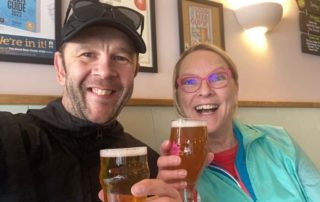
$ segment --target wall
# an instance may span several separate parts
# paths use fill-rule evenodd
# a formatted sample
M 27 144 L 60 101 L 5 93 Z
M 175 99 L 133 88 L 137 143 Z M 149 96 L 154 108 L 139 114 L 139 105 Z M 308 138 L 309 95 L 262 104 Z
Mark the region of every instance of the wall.
M 320 170 L 319 140 L 320 138 L 320 108 L 276 108 L 240 107 L 237 112 L 236 118 L 248 124 L 265 124 L 284 127 L 301 146 Z M 179 117 L 178 113 L 175 111 L 174 107 L 160 107 L 150 106 L 146 107 L 126 106 L 123 110 L 118 119 L 122 124 L 126 131 L 147 144 L 160 153 L 159 147 L 163 141 L 169 138 L 170 132 L 171 120 Z M 36 106 L 37 105 L 0 105 L 0 111 L 10 111 L 14 113 L 24 112 L 28 109 L 32 108 L 34 109 L 44 107 L 40 105 Z
M 267 46 L 263 48 L 258 48 L 250 43 L 236 19 L 233 10 L 239 1 L 237 0 L 214 0 L 224 4 L 225 41 L 226 45 L 226 50 L 238 66 L 240 78 L 240 86 L 239 99 L 259 101 L 263 100 L 272 101 L 299 101 L 320 102 L 320 83 L 318 79 L 320 72 L 319 64 L 320 60 L 319 56 L 310 55 L 301 52 L 300 43 L 300 35 L 298 19 L 298 8 L 294 0 L 281 0 L 284 6 L 284 13 L 282 21 L 275 28 L 265 35 Z M 159 0 L 155 1 L 156 9 L 156 14 L 158 65 L 159 73 L 139 73 L 135 83 L 134 98 L 171 98 L 171 83 L 172 69 L 179 56 L 179 42 L 178 25 L 177 0 Z M 23 94 L 46 95 L 61 95 L 62 89 L 56 81 L 55 70 L 52 65 L 22 64 L 20 63 L 0 62 L 0 94 Z M 63 21 L 68 1 L 62 0 L 62 19 Z
M 298 143 L 313 161 L 320 170 L 319 139 L 320 141 L 320 109 L 304 108 L 278 108 L 240 107 L 237 112 L 236 118 L 248 124 L 264 124 L 284 127 L 288 132 Z M 169 138 L 170 132 L 171 121 L 179 116 L 173 107 L 138 107 L 126 106 L 120 115 L 118 119 L 123 125 L 126 131 L 145 142 L 159 152 L 160 145 L 165 140 Z

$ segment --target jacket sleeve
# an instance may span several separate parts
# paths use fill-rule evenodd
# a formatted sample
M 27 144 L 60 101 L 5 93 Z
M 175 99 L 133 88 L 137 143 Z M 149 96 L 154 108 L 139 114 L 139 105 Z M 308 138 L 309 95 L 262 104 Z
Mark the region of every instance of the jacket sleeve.
M 6 156 L 6 152 L 5 151 L 0 137 L 0 181 L 3 181 L 6 174 L 6 164 L 5 160 Z M 0 136 L 2 135 L 0 130 Z
M 6 152 L 3 143 L 2 138 L 5 134 L 4 130 L 1 127 L 5 125 L 4 121 L 4 117 L 2 115 L 3 112 L 1 112 L 0 115 L 0 183 L 1 181 L 3 182 L 5 178 L 6 174 L 7 165 L 6 164 Z
M 298 174 L 299 177 L 303 187 L 304 187 L 305 191 L 310 202 L 315 202 L 319 201 L 320 197 L 320 171 L 303 150 L 295 141 L 294 142 L 293 140 L 296 151 L 296 155 L 297 159 L 296 158 L 296 163 Z
M 0 112 L 0 201 L 36 201 L 35 192 L 33 185 L 32 176 L 29 169 L 28 159 L 26 155 L 19 125 L 12 114 L 7 112 Z

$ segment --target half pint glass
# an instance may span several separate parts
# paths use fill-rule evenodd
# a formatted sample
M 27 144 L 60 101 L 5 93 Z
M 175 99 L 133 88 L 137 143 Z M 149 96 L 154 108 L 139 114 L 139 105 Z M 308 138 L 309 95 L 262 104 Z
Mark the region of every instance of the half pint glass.
M 148 179 L 150 175 L 149 169 L 147 161 L 147 147 L 136 147 L 132 148 L 128 148 L 110 149 L 100 150 L 100 182 L 103 189 L 104 195 L 104 200 L 110 202 L 145 202 L 147 197 L 136 197 L 131 194 L 131 187 L 136 183 L 144 179 Z
M 207 156 L 208 151 L 207 142 L 207 125 L 206 121 L 202 120 L 184 118 L 172 121 L 170 141 L 171 141 L 171 149 L 170 151 L 171 155 L 179 155 L 182 161 L 180 165 L 175 169 L 183 169 L 187 170 L 187 178 L 186 176 L 187 187 L 184 192 L 184 202 L 193 201 L 193 190 L 198 179 L 204 168 Z

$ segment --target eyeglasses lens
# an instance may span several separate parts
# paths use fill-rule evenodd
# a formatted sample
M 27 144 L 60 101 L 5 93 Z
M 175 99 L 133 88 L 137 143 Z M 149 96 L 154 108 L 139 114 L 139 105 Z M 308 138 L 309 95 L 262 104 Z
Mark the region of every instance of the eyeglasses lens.
M 227 83 L 228 79 L 228 75 L 226 73 L 222 72 L 214 74 L 213 74 L 208 77 L 208 80 L 207 80 L 211 87 L 212 86 L 214 88 L 218 88 L 222 87 Z
M 101 4 L 96 2 L 88 1 L 79 1 L 74 4 L 74 7 L 73 11 L 76 18 L 83 21 L 87 21 L 91 20 L 95 18 L 101 17 L 101 16 L 105 10 Z
M 183 89 L 188 92 L 193 92 L 197 90 L 200 84 L 200 82 L 198 78 L 194 77 L 195 78 L 189 77 L 187 78 L 185 78 L 180 81 L 180 84 Z
M 128 9 L 121 8 L 117 8 L 118 11 L 122 13 L 118 16 L 117 15 L 117 13 L 115 13 L 115 17 L 117 17 L 121 18 L 120 17 L 124 15 L 133 21 L 134 26 L 137 30 L 141 24 L 141 20 L 140 16 L 136 13 Z

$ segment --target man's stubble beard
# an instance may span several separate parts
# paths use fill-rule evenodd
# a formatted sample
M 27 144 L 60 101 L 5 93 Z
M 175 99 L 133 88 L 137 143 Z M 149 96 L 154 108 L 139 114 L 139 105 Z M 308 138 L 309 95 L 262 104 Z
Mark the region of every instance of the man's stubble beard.
M 68 95 L 63 95 L 68 97 L 67 103 L 66 110 L 74 116 L 78 118 L 92 122 L 99 125 L 107 125 L 113 122 L 117 117 L 127 102 L 130 98 L 133 92 L 133 83 L 132 85 L 128 90 L 124 97 L 120 97 L 113 107 L 112 108 L 111 112 L 108 117 L 107 115 L 107 120 L 105 120 L 93 121 L 89 119 L 90 113 L 90 108 L 88 108 L 88 104 L 86 99 L 85 98 L 85 94 L 82 89 L 85 89 L 85 87 L 78 89 L 75 86 L 73 82 L 69 77 L 67 73 L 68 72 L 65 72 L 66 78 L 66 94 Z M 107 104 L 106 107 L 108 107 Z
M 82 92 L 80 88 L 79 90 L 75 89 L 75 88 L 71 79 L 69 79 L 67 72 L 66 74 L 66 92 L 64 96 L 67 96 L 67 111 L 73 115 L 74 116 L 84 120 L 88 120 L 86 113 L 87 109 L 85 97 Z

